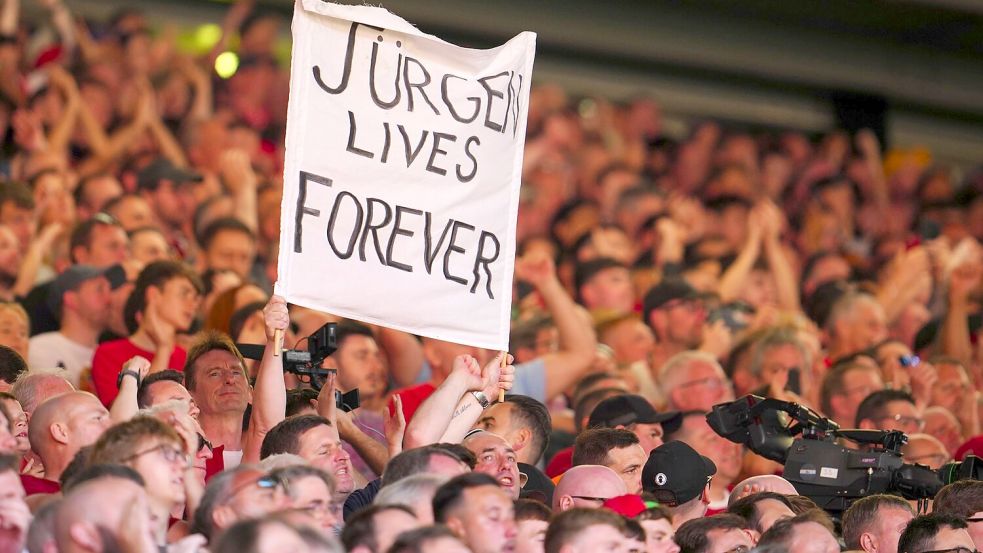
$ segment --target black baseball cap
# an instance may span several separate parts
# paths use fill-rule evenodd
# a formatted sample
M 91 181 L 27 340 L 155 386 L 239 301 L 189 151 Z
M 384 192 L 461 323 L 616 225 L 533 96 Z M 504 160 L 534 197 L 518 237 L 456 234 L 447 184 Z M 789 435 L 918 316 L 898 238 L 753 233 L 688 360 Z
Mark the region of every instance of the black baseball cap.
M 59 315 L 62 305 L 63 297 L 66 292 L 77 290 L 83 283 L 94 278 L 101 277 L 105 277 L 110 280 L 110 284 L 112 284 L 112 280 L 105 269 L 101 269 L 88 265 L 80 264 L 71 266 L 56 277 L 52 282 L 48 297 L 47 296 L 48 306 L 54 314 Z
M 659 414 L 643 396 L 631 394 L 623 394 L 608 398 L 600 402 L 591 413 L 588 422 L 588 428 L 614 428 L 618 426 L 626 426 L 637 423 L 646 424 L 664 423 L 680 416 L 679 411 L 669 411 Z
M 139 171 L 137 178 L 137 186 L 138 190 L 156 190 L 160 180 L 170 180 L 176 185 L 187 182 L 199 182 L 204 179 L 201 174 L 178 167 L 164 157 L 159 157 Z
M 695 299 L 701 297 L 701 294 L 687 282 L 679 278 L 663 279 L 660 283 L 652 287 L 646 294 L 643 301 L 643 312 L 647 318 L 651 311 L 659 308 L 673 300 L 680 299 Z
M 679 441 L 670 441 L 652 450 L 642 472 L 642 485 L 644 491 L 652 493 L 659 502 L 671 507 L 684 504 L 700 496 L 711 478 L 717 470 L 713 460 L 701 455 L 686 443 Z

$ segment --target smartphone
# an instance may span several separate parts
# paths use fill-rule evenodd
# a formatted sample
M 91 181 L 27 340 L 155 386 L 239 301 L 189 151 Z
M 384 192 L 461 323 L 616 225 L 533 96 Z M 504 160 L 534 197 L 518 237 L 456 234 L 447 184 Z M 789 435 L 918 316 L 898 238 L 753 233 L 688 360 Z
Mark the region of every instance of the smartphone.
M 796 368 L 788 370 L 788 378 L 784 390 L 792 392 L 798 395 L 801 395 L 801 380 L 800 369 Z

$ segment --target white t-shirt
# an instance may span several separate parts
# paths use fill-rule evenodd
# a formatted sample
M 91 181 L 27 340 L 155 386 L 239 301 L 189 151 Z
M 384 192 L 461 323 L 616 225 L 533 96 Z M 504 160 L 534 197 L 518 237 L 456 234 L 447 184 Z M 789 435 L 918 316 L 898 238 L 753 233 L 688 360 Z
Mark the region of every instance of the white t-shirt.
M 64 376 L 78 389 L 80 382 L 80 375 L 84 369 L 91 367 L 95 348 L 80 344 L 69 339 L 59 332 L 55 331 L 36 335 L 29 340 L 29 347 L 28 364 L 31 369 L 46 369 L 60 367 L 64 368 Z
M 243 453 L 240 449 L 239 451 L 223 450 L 223 455 L 224 469 L 227 470 L 239 466 L 241 463 Z

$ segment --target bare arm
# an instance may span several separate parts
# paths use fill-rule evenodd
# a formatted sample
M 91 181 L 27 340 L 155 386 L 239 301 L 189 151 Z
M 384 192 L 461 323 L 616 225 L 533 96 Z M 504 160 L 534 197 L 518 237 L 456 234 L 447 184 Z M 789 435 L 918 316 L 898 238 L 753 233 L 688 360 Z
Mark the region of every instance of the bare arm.
M 267 342 L 254 384 L 253 399 L 249 428 L 243 443 L 243 463 L 258 462 L 262 441 L 271 429 L 285 418 L 286 402 L 286 387 L 284 382 L 282 358 L 274 355 L 275 344 L 274 337 L 276 330 L 284 330 L 290 325 L 286 302 L 282 297 L 273 295 L 263 310 L 266 329 Z
M 943 354 L 956 358 L 967 367 L 972 367 L 973 348 L 967 321 L 971 306 L 970 293 L 978 286 L 983 275 L 983 262 L 980 258 L 980 246 L 974 242 L 965 241 L 958 245 L 953 254 L 953 267 L 949 270 L 947 296 L 947 310 L 940 329 L 940 340 L 939 345 Z
M 408 333 L 384 327 L 379 327 L 376 336 L 379 343 L 385 352 L 392 378 L 396 381 L 396 388 L 411 386 L 416 380 L 424 362 L 422 346 L 419 340 L 414 336 Z
M 732 301 L 738 297 L 742 288 L 746 285 L 748 277 L 754 266 L 761 252 L 762 226 L 760 219 L 760 209 L 751 209 L 748 218 L 748 231 L 745 243 L 734 262 L 730 265 L 721 277 L 718 287 L 718 291 L 722 304 Z
M 81 102 L 78 89 L 74 79 L 68 72 L 59 66 L 54 66 L 49 72 L 49 81 L 51 85 L 57 88 L 62 95 L 65 103 L 63 112 L 58 122 L 50 131 L 48 137 L 48 148 L 55 153 L 63 153 L 66 149 L 77 122 Z
M 110 417 L 114 424 L 126 421 L 136 415 L 139 410 L 137 398 L 139 383 L 149 374 L 150 362 L 143 357 L 135 356 L 123 365 L 123 371 L 131 370 L 139 373 L 139 381 L 129 376 L 123 377 L 120 384 L 119 391 L 110 408 Z
M 545 367 L 545 383 L 546 399 L 556 396 L 580 379 L 591 365 L 596 348 L 596 337 L 589 318 L 565 291 L 557 276 L 552 260 L 545 256 L 534 254 L 517 260 L 515 268 L 517 278 L 531 283 L 535 288 L 543 300 L 558 329 L 560 347 L 559 351 L 547 354 L 542 357 Z
M 53 244 L 62 233 L 65 228 L 59 223 L 52 223 L 40 231 L 30 243 L 19 270 L 17 278 L 12 290 L 15 297 L 25 297 L 35 285 L 38 272 L 43 261 L 44 254 L 51 250 Z
M 763 241 L 764 251 L 770 271 L 776 285 L 778 303 L 781 308 L 796 313 L 800 308 L 800 301 L 798 287 L 788 254 L 783 247 L 780 239 L 784 224 L 781 212 L 771 201 L 763 203 L 768 223 L 767 228 Z
M 252 168 L 248 154 L 240 149 L 230 149 L 223 152 L 220 167 L 222 180 L 233 196 L 235 214 L 237 218 L 245 224 L 255 233 L 258 228 L 257 197 L 258 178 Z

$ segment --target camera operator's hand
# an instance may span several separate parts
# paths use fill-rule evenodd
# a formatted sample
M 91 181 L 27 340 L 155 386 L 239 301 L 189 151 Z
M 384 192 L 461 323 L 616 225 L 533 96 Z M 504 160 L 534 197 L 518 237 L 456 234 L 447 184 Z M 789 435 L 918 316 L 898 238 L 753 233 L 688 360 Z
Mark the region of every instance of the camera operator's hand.
M 266 335 L 268 344 L 273 344 L 276 330 L 286 331 L 290 323 L 289 314 L 286 301 L 282 296 L 273 295 L 263 310 Z

